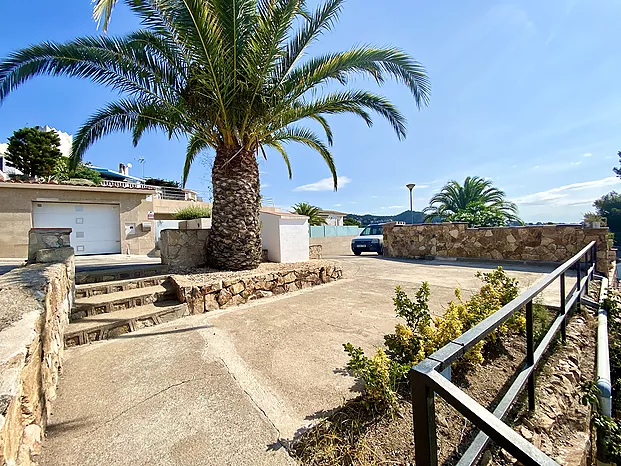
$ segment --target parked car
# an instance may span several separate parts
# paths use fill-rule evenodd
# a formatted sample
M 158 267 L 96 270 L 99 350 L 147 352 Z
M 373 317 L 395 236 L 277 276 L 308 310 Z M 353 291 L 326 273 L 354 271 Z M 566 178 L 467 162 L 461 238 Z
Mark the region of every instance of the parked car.
M 355 255 L 359 255 L 363 252 L 375 252 L 380 255 L 383 255 L 383 224 L 371 224 L 364 228 L 364 229 L 356 238 L 352 239 L 351 247 L 352 251 Z

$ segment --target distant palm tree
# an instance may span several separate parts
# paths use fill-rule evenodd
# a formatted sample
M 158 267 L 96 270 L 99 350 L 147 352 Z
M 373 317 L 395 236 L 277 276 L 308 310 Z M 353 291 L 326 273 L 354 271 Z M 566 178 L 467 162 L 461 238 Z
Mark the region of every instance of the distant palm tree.
M 36 75 L 61 75 L 86 78 L 122 93 L 125 97 L 104 107 L 87 120 L 74 137 L 72 159 L 76 165 L 91 144 L 109 133 L 130 130 L 135 145 L 146 132 L 159 129 L 172 137 L 189 137 L 183 176 L 185 185 L 192 163 L 201 151 L 215 151 L 212 173 L 213 199 L 213 224 L 208 245 L 208 263 L 213 267 L 233 270 L 254 268 L 261 262 L 259 158 L 266 155 L 265 148 L 272 148 L 282 156 L 291 176 L 289 160 L 284 144 L 297 142 L 316 150 L 328 165 L 337 188 L 336 168 L 329 147 L 334 139 L 326 115 L 352 113 L 372 125 L 369 111 L 373 111 L 386 118 L 401 139 L 406 133 L 406 119 L 387 98 L 362 90 L 334 91 L 334 84 L 347 84 L 354 75 L 370 77 L 380 84 L 390 77 L 405 85 L 411 92 L 418 107 L 428 104 L 429 84 L 423 67 L 400 49 L 359 47 L 340 53 L 330 53 L 304 59 L 309 46 L 334 26 L 344 0 L 325 0 L 313 11 L 308 11 L 305 0 L 123 0 L 146 28 L 120 38 L 86 37 L 63 43 L 46 42 L 14 52 L 0 66 L 0 103 L 13 90 Z M 97 0 L 94 13 L 106 23 L 114 1 Z M 309 128 L 299 125 L 302 120 L 313 120 L 325 133 L 327 143 Z
M 297 204 L 293 206 L 293 212 L 299 215 L 303 215 L 309 217 L 309 226 L 318 226 L 326 224 L 325 219 L 320 216 L 321 208 L 313 206 L 307 203 L 302 202 Z
M 450 216 L 461 213 L 478 205 L 495 208 L 502 213 L 507 221 L 522 222 L 517 215 L 518 211 L 517 207 L 513 202 L 507 201 L 505 192 L 493 186 L 492 182 L 483 178 L 474 176 L 476 177 L 467 177 L 462 186 L 455 180 L 450 181 L 435 195 L 431 198 L 429 207 L 424 209 L 425 217 L 425 221 L 429 222 L 436 218 L 444 219 Z

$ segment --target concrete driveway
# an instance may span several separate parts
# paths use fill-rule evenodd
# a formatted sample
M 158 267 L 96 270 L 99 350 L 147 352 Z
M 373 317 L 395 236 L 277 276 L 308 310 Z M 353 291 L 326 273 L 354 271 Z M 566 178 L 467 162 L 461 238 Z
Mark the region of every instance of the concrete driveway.
M 457 285 L 467 293 L 477 289 L 480 283 L 474 276 L 477 270 L 492 269 L 493 265 L 434 261 L 414 262 L 384 259 L 376 256 L 338 257 L 344 268 L 344 279 L 330 284 L 211 313 L 186 318 L 112 340 L 67 350 L 64 370 L 43 449 L 43 464 L 48 466 L 69 465 L 267 465 L 294 464 L 282 446 L 298 432 L 325 416 L 348 398 L 356 395 L 355 379 L 343 373 L 347 358 L 342 349 L 342 343 L 350 342 L 369 351 L 382 344 L 382 336 L 392 330 L 396 321 L 392 301 L 395 286 L 400 285 L 412 294 L 424 280 L 431 285 L 433 313 L 441 314 Z M 510 267 L 508 271 L 526 287 L 551 270 L 545 267 Z M 556 286 L 549 297 L 556 296 Z

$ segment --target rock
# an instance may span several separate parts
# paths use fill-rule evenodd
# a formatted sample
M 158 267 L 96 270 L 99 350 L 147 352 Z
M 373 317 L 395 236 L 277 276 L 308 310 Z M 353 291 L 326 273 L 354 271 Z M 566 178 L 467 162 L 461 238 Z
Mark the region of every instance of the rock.
M 204 307 L 205 307 L 205 311 L 211 311 L 216 310 L 220 308 L 220 306 L 216 297 L 218 293 L 210 293 L 206 295 L 205 294 Z
M 240 293 L 245 290 L 245 286 L 243 282 L 239 281 L 240 282 L 235 283 L 228 287 L 228 290 L 232 293 L 230 294 L 236 295 Z
M 286 284 L 293 283 L 296 279 L 295 273 L 291 272 L 290 272 L 283 277 L 283 284 Z M 279 284 L 281 284 L 280 282 Z
M 533 437 L 533 433 L 525 427 L 523 425 L 520 429 L 520 433 L 526 440 L 531 441 L 532 441 Z
M 280 285 L 282 286 L 276 286 L 272 291 L 274 295 L 278 295 L 286 293 L 285 292 L 284 286 Z
M 222 306 L 226 305 L 231 299 L 232 295 L 228 290 L 224 289 L 218 293 L 217 302 Z

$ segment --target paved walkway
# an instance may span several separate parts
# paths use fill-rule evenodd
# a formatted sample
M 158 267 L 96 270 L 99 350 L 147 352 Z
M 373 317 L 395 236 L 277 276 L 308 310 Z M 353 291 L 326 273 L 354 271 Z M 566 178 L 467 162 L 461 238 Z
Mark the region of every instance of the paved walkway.
M 431 284 L 433 313 L 440 314 L 453 295 L 454 287 L 459 286 L 467 293 L 478 288 L 479 282 L 474 276 L 477 270 L 494 268 L 484 264 L 439 262 L 411 262 L 383 259 L 376 256 L 340 257 L 346 274 L 344 279 L 334 283 L 211 313 L 186 318 L 126 335 L 118 339 L 69 349 L 43 450 L 43 465 L 281 465 L 294 464 L 281 445 L 302 429 L 323 417 L 346 399 L 356 395 L 355 380 L 343 372 L 347 360 L 342 343 L 350 342 L 370 350 L 382 344 L 382 336 L 393 329 L 395 322 L 392 300 L 395 286 L 400 285 L 412 293 L 425 280 Z M 550 268 L 522 267 L 509 271 L 524 285 L 531 285 Z

